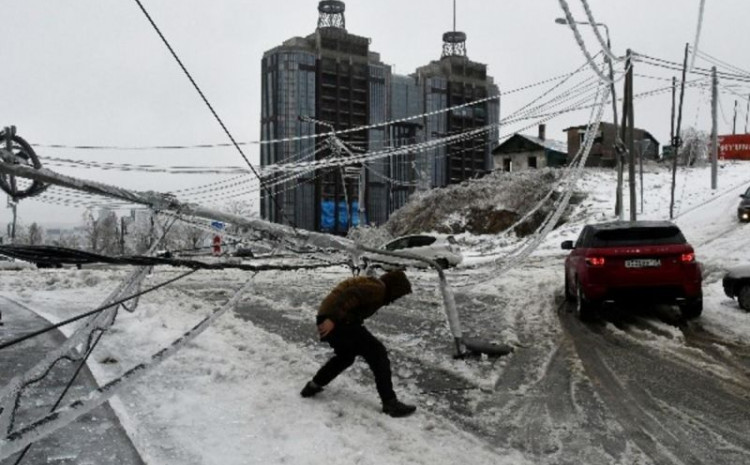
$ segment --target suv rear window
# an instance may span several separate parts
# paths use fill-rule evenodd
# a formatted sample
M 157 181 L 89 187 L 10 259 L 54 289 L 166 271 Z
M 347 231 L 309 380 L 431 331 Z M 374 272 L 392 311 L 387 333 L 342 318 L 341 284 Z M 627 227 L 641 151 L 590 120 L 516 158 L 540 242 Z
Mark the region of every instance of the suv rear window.
M 644 245 L 685 244 L 687 241 L 677 226 L 671 227 L 637 227 L 617 229 L 606 229 L 595 231 L 591 240 L 590 247 L 612 247 L 621 246 Z

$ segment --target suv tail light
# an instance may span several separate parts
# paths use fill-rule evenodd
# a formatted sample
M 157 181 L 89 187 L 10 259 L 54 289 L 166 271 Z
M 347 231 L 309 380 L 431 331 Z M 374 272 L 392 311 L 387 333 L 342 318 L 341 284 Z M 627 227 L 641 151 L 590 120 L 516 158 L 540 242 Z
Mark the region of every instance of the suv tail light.
M 695 253 L 685 253 L 681 255 L 681 262 L 684 263 L 691 263 L 695 261 Z
M 603 257 L 587 257 L 585 260 L 588 265 L 596 267 L 601 267 L 605 265 L 605 258 Z

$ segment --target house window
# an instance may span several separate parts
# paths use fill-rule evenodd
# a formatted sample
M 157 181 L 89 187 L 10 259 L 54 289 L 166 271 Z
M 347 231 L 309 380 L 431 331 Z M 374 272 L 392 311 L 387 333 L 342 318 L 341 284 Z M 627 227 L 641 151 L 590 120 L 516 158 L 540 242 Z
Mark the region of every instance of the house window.
M 507 158 L 503 159 L 503 171 L 508 172 L 512 171 L 511 170 L 511 160 L 510 158 Z
M 528 167 L 531 168 L 537 168 L 537 157 L 535 156 L 529 156 L 528 159 Z
M 594 138 L 594 143 L 602 143 L 603 139 L 603 132 L 601 128 L 600 128 Z M 578 133 L 580 146 L 581 145 L 583 145 L 585 141 L 585 136 L 587 131 L 583 131 Z

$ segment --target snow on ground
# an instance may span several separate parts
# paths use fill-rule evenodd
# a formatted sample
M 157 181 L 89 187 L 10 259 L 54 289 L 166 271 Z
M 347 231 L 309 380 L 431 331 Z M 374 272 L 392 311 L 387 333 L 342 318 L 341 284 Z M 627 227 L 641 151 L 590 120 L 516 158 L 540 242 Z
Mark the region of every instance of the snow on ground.
M 410 418 L 393 419 L 381 413 L 373 388 L 344 373 L 318 399 L 300 399 L 299 391 L 329 353 L 327 346 L 294 344 L 233 314 L 229 314 L 139 383 L 125 389 L 111 402 L 147 463 L 166 465 L 190 463 L 209 464 L 294 463 L 299 464 L 453 464 L 461 462 L 487 464 L 530 464 L 518 451 L 497 449 L 423 407 Z M 562 240 L 575 238 L 585 222 L 613 220 L 615 173 L 591 168 L 586 171 L 577 188 L 589 193 L 564 225 L 549 234 L 535 253 L 523 265 L 501 276 L 492 276 L 493 259 L 520 245 L 518 240 L 506 237 L 460 237 L 465 244 L 476 244 L 466 251 L 466 261 L 448 276 L 456 288 L 462 322 L 468 332 L 481 332 L 521 348 L 537 345 L 560 330 L 554 314 L 554 296 L 562 292 Z M 718 190 L 710 190 L 710 167 L 678 170 L 675 217 L 704 267 L 704 312 L 700 323 L 712 332 L 737 341 L 750 342 L 750 316 L 722 293 L 721 278 L 728 267 L 750 262 L 747 226 L 737 224 L 735 211 L 739 196 L 750 183 L 750 163 L 721 163 Z M 135 313 L 121 311 L 113 329 L 105 336 L 89 364 L 100 383 L 109 381 L 172 342 L 230 296 L 251 274 L 236 271 L 202 272 L 189 278 L 187 286 L 163 289 L 143 297 Z M 34 309 L 53 323 L 96 307 L 127 274 L 129 270 L 62 270 L 1 271 L 0 293 Z M 279 312 L 296 309 L 295 317 L 309 322 L 311 335 L 316 306 L 333 283 L 347 276 L 347 269 L 324 272 L 291 272 L 259 274 L 256 278 L 260 289 L 274 290 L 267 295 L 249 295 L 244 302 L 261 304 Z M 433 336 L 449 339 L 447 331 L 388 336 L 386 346 L 421 352 L 418 356 L 488 389 L 513 363 L 513 356 L 495 362 L 470 366 L 427 349 Z M 644 205 L 638 219 L 668 219 L 671 173 L 666 167 L 647 165 L 644 174 Z M 406 316 L 441 321 L 434 281 L 425 273 L 416 275 L 416 295 L 407 297 L 401 307 Z M 421 407 L 428 401 L 408 381 L 408 368 L 394 366 L 396 387 L 404 399 Z M 162 282 L 178 272 L 160 267 L 147 280 L 149 285 Z M 538 305 L 514 308 L 517 293 L 535 296 Z M 212 299 L 198 298 L 190 289 L 215 289 Z M 428 313 L 419 313 L 412 306 L 430 307 Z M 517 395 L 522 395 L 526 386 L 517 386 Z M 670 344 L 667 337 L 653 343 Z M 628 205 L 627 178 L 624 199 Z
M 219 322 L 140 383 L 120 394 L 112 404 L 148 464 L 248 464 L 252 463 L 359 464 L 407 463 L 454 464 L 469 456 L 477 464 L 525 463 L 518 453 L 492 449 L 442 419 L 422 412 L 407 419 L 394 419 L 382 414 L 372 388 L 363 386 L 344 375 L 329 389 L 329 399 L 304 400 L 298 392 L 321 363 L 317 355 L 289 345 L 282 339 L 232 315 L 225 315 Z M 164 289 L 143 298 L 135 313 L 120 312 L 117 323 L 93 354 L 92 372 L 104 384 L 176 339 L 213 308 L 176 289 Z M 127 275 L 126 271 L 75 270 L 19 271 L 4 277 L 0 292 L 29 306 L 53 322 L 81 313 L 104 300 L 116 283 Z M 175 275 L 174 271 L 158 270 L 143 284 L 155 284 Z M 248 276 L 228 271 L 218 278 L 238 282 Z M 205 274 L 201 279 L 209 283 L 217 274 Z M 312 305 L 307 310 L 311 322 L 315 311 Z M 343 268 L 336 273 L 341 279 L 347 275 Z M 277 286 L 290 285 L 283 277 Z

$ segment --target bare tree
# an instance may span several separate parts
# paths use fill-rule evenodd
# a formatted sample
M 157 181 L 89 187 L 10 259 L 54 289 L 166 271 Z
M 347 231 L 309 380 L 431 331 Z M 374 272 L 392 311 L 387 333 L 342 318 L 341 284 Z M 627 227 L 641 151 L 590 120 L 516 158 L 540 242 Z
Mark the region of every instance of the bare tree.
M 52 245 L 60 247 L 76 249 L 80 247 L 80 241 L 78 237 L 74 234 L 66 233 L 62 233 L 57 240 L 52 241 Z
M 141 254 L 145 253 L 150 247 L 154 240 L 155 231 L 156 225 L 153 217 L 148 211 L 138 210 L 134 217 L 134 221 L 129 224 L 127 238 L 128 248 L 136 253 Z
M 679 150 L 679 160 L 686 166 L 692 166 L 696 164 L 704 164 L 708 159 L 710 140 L 710 136 L 707 132 L 698 130 L 692 127 L 688 127 L 683 131 L 682 144 Z
M 180 226 L 181 236 L 184 242 L 184 248 L 194 250 L 199 249 L 208 238 L 210 235 L 207 231 L 186 224 Z
M 99 220 L 94 217 L 93 212 L 88 208 L 83 214 L 85 248 L 90 251 L 95 252 L 99 252 L 100 234 Z
M 100 252 L 109 255 L 117 255 L 120 251 L 120 230 L 118 218 L 114 212 L 110 211 L 101 211 L 100 216 L 99 225 L 101 229 L 100 237 L 101 239 L 100 248 Z
M 225 205 L 226 210 L 230 213 L 239 216 L 246 218 L 252 218 L 257 217 L 257 213 L 253 207 L 252 203 L 248 201 L 232 200 Z M 235 225 L 229 225 L 226 229 L 227 233 L 232 234 L 238 234 L 243 232 L 241 228 Z
M 43 228 L 34 222 L 28 227 L 28 238 L 27 243 L 30 245 L 38 245 L 42 244 L 43 240 Z
M 85 244 L 87 249 L 96 253 L 117 254 L 119 250 L 119 227 L 117 217 L 114 212 L 106 210 L 100 210 L 96 218 L 91 210 L 87 210 L 83 213 Z
M 28 230 L 29 228 L 19 222 L 16 226 L 14 244 L 29 244 L 29 237 Z

